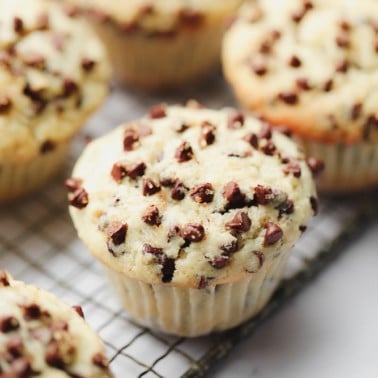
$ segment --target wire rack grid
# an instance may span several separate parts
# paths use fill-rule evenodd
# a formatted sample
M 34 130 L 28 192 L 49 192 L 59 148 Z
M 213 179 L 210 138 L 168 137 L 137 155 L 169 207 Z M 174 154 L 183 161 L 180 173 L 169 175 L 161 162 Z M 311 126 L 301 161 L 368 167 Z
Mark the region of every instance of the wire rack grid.
M 320 213 L 296 247 L 289 262 L 284 283 L 268 305 L 260 315 L 232 331 L 194 339 L 180 338 L 157 333 L 137 325 L 130 321 L 105 281 L 101 267 L 90 255 L 78 239 L 68 216 L 65 190 L 63 186 L 64 178 L 69 176 L 74 162 L 88 138 L 104 133 L 119 123 L 138 117 L 152 104 L 161 101 L 161 98 L 139 94 L 127 94 L 119 89 L 113 91 L 112 96 L 99 114 L 91 120 L 85 132 L 78 137 L 73 147 L 71 157 L 61 175 L 45 188 L 34 195 L 0 210 L 0 268 L 8 270 L 15 277 L 50 291 L 72 305 L 78 304 L 83 307 L 86 319 L 92 328 L 96 330 L 105 343 L 115 377 L 199 377 L 205 375 L 213 363 L 228 353 L 236 343 L 248 335 L 270 314 L 296 292 L 340 250 L 340 241 L 344 241 L 368 219 L 364 201 L 343 202 L 327 201 L 321 206 Z M 202 100 L 206 105 L 217 107 L 232 103 L 231 96 L 218 81 L 208 91 L 202 91 Z M 171 102 L 192 97 L 190 92 L 181 93 L 181 98 L 167 96 L 166 101 Z M 370 206 L 370 214 L 375 213 Z

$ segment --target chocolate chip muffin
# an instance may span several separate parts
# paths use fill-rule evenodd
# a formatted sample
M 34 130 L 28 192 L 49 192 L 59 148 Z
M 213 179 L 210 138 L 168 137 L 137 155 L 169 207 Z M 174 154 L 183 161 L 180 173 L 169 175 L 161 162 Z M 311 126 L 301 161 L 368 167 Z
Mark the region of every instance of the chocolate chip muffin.
M 103 263 L 127 310 L 139 323 L 171 333 L 187 336 L 195 336 L 235 326 L 256 313 L 265 305 L 279 282 L 292 246 L 301 234 L 308 219 L 316 212 L 317 203 L 311 171 L 300 148 L 289 138 L 258 119 L 246 117 L 235 109 L 226 109 L 218 111 L 188 107 L 159 105 L 151 108 L 148 115 L 140 120 L 123 125 L 88 145 L 75 166 L 72 177 L 66 183 L 69 190 L 70 213 L 79 235 L 94 256 Z
M 130 0 L 123 2 L 116 0 L 65 0 L 71 5 L 70 10 L 72 14 L 80 12 L 88 16 L 99 35 L 103 40 L 108 48 L 109 54 L 114 66 L 115 74 L 118 80 L 124 83 L 147 89 L 155 89 L 176 88 L 201 78 L 216 68 L 220 62 L 220 53 L 221 41 L 226 20 L 231 16 L 243 0 L 230 0 L 226 1 L 212 0 L 170 0 Z
M 224 73 L 241 104 L 247 109 L 258 112 L 273 124 L 284 124 L 302 139 L 309 154 L 323 157 L 325 164 L 325 171 L 319 182 L 320 190 L 331 192 L 345 192 L 378 186 L 378 2 L 374 0 L 362 0 L 357 3 L 344 0 L 331 1 L 315 0 L 311 1 L 293 0 L 276 1 L 272 0 L 246 2 L 240 11 L 239 16 L 225 36 L 223 51 Z
M 87 118 L 101 103 L 107 92 L 109 73 L 109 68 L 103 46 L 87 25 L 66 15 L 61 8 L 52 2 L 41 0 L 16 0 L 12 1 L 0 1 L 0 202 L 4 202 L 36 189 L 55 173 L 65 158 L 70 140 L 83 124 Z
M 83 319 L 83 313 L 80 307 L 73 308 L 61 302 L 54 296 L 37 288 L 12 279 L 8 274 L 0 270 L 0 376 L 12 378 L 42 377 L 51 378 L 77 377 L 94 378 L 112 378 L 108 368 L 108 363 L 102 342 L 88 326 Z

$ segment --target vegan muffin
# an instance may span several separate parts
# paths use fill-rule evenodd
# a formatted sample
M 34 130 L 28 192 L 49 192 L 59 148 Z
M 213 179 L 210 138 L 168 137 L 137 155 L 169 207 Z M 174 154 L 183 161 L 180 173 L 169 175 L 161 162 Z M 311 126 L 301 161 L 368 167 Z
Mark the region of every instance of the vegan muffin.
M 115 0 L 104 1 L 100 0 L 65 0 L 74 6 L 70 9 L 73 14 L 81 10 L 88 16 L 99 35 L 105 43 L 114 66 L 116 78 L 124 83 L 148 89 L 154 89 L 177 88 L 197 80 L 209 73 L 219 65 L 221 41 L 226 21 L 232 16 L 243 0 L 191 0 L 187 1 L 179 0 L 130 0 L 123 2 Z
M 316 212 L 317 203 L 311 171 L 300 148 L 285 135 L 271 129 L 269 125 L 255 118 L 248 118 L 233 108 L 218 111 L 188 107 L 160 105 L 152 107 L 146 117 L 119 127 L 110 133 L 92 142 L 87 146 L 66 183 L 69 190 L 70 213 L 79 236 L 94 256 L 103 263 L 128 312 L 139 323 L 166 332 L 186 336 L 196 336 L 233 327 L 257 313 L 265 305 L 279 282 L 291 249 L 303 230 L 308 219 Z
M 105 52 L 101 43 L 85 23 L 69 17 L 53 2 L 41 0 L 0 0 L 0 202 L 6 202 L 39 187 L 54 174 L 65 159 L 69 143 L 90 114 L 98 108 L 107 93 L 109 70 Z
M 88 326 L 82 318 L 83 314 L 80 307 L 72 308 L 60 301 L 54 296 L 37 288 L 12 279 L 6 272 L 0 270 L 0 377 L 38 377 L 55 378 L 74 377 L 97 378 L 108 378 L 112 376 L 108 368 L 108 363 L 102 342 Z
M 248 1 L 241 10 L 239 16 L 225 36 L 223 51 L 224 73 L 243 108 L 259 113 L 271 123 L 288 127 L 303 141 L 308 154 L 323 157 L 325 170 L 319 181 L 320 190 L 331 192 L 349 192 L 378 185 L 378 2 L 374 0 L 364 0 L 356 2 L 343 0 L 329 1 L 321 0 L 305 1 L 299 0 L 265 1 Z

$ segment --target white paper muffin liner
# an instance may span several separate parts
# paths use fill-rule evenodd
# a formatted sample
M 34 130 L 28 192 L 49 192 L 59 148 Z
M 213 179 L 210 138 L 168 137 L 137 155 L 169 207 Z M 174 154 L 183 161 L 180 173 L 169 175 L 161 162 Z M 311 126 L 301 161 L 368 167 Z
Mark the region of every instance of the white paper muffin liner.
M 323 192 L 351 192 L 378 186 L 378 144 L 364 142 L 360 142 L 352 145 L 344 145 L 340 144 L 336 145 L 317 142 L 313 142 L 306 140 L 301 140 L 308 156 L 313 156 L 324 161 L 325 165 L 325 169 L 320 176 L 317 182 L 318 189 Z
M 119 296 L 125 308 L 134 321 L 144 326 L 167 333 L 188 337 L 195 337 L 217 331 L 225 330 L 236 326 L 259 312 L 269 300 L 281 279 L 290 251 L 286 251 L 275 255 L 270 262 L 265 262 L 262 268 L 257 272 L 240 281 L 209 286 L 203 289 L 198 289 L 178 287 L 168 284 L 149 284 L 116 272 L 106 266 L 109 279 Z
M 67 141 L 58 145 L 51 151 L 44 154 L 40 154 L 28 161 L 21 163 L 8 163 L 4 162 L 0 164 L 0 203 L 6 203 L 28 193 L 37 189 L 56 174 L 63 163 L 67 155 L 69 144 Z
M 116 79 L 125 84 L 151 89 L 161 89 L 178 87 L 182 84 L 186 84 L 198 79 L 216 68 L 220 63 L 221 42 L 224 30 L 223 23 L 219 20 L 219 24 L 209 25 L 197 30 L 179 30 L 174 36 L 147 36 L 142 33 L 125 34 L 118 30 L 115 25 L 97 23 L 93 22 L 93 26 L 104 43 L 108 50 L 109 55 L 112 62 Z

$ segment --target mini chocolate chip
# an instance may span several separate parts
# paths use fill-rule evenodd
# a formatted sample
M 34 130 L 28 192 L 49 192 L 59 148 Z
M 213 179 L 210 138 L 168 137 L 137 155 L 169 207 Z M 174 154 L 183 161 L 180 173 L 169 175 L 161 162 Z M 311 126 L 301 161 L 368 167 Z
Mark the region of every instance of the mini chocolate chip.
M 184 122 L 180 122 L 182 123 L 179 123 L 177 127 L 175 129 L 176 132 L 181 134 L 182 133 L 188 129 L 189 127 L 190 126 L 186 123 Z
M 0 271 L 0 285 L 4 287 L 10 286 L 9 278 L 6 272 L 1 270 Z
M 223 256 L 217 256 L 208 261 L 211 266 L 216 269 L 222 269 L 228 265 L 230 261 L 230 257 L 229 256 L 225 256 L 221 255 Z
M 84 319 L 84 313 L 82 307 L 78 305 L 74 305 L 73 307 L 72 305 L 73 310 L 81 317 Z
M 201 124 L 201 132 L 199 140 L 199 144 L 201 148 L 204 148 L 214 143 L 215 141 L 215 126 L 211 123 L 207 121 L 206 121 Z
M 252 253 L 257 257 L 259 261 L 259 265 L 258 269 L 259 269 L 263 266 L 265 259 L 265 255 L 260 251 L 253 251 Z
M 185 225 L 184 224 L 181 234 L 184 240 L 191 242 L 199 242 L 203 240 L 205 236 L 205 230 L 204 228 L 201 224 L 189 223 Z
M 278 99 L 285 103 L 289 105 L 294 105 L 298 103 L 299 99 L 297 94 L 293 92 L 288 92 L 288 91 L 286 92 L 280 92 L 277 97 L 278 97 Z
M 70 192 L 74 192 L 76 190 L 81 187 L 82 183 L 82 180 L 80 179 L 71 177 L 65 180 L 65 185 L 66 189 Z
M 96 62 L 92 59 L 85 57 L 81 59 L 81 66 L 84 71 L 89 72 L 93 70 L 96 64 Z
M 63 82 L 63 97 L 68 97 L 78 92 L 79 88 L 78 84 L 72 79 L 70 78 L 65 78 Z
M 8 343 L 7 341 L 6 346 L 7 351 L 13 358 L 17 358 L 22 356 L 24 347 L 23 341 L 20 335 L 18 334 L 13 334 L 7 337 L 9 337 Z
M 324 170 L 325 166 L 324 162 L 321 160 L 317 159 L 313 157 L 309 157 L 306 161 L 308 166 L 310 169 L 314 177 L 316 177 Z
M 10 363 L 10 375 L 5 375 L 6 377 L 19 378 L 28 378 L 32 376 L 32 371 L 31 364 L 27 357 L 22 356 L 14 360 Z
M 279 218 L 281 218 L 284 214 L 288 215 L 293 213 L 294 211 L 294 204 L 292 200 L 286 199 L 286 200 L 280 203 L 275 207 L 279 212 Z
M 179 18 L 180 21 L 184 24 L 188 26 L 195 27 L 199 26 L 204 20 L 204 14 L 200 12 L 193 9 L 181 9 L 178 14 Z
M 300 67 L 302 63 L 300 59 L 297 56 L 293 55 L 290 59 L 288 63 L 291 67 L 296 68 Z
M 189 143 L 185 141 L 176 149 L 175 153 L 175 157 L 179 163 L 187 162 L 188 161 L 192 159 L 194 155 L 193 150 Z
M 10 110 L 12 106 L 12 102 L 9 97 L 1 95 L 0 96 L 0 115 L 3 114 L 8 113 Z
M 164 283 L 168 283 L 172 281 L 175 269 L 175 261 L 173 258 L 165 257 L 162 262 L 162 270 L 161 268 L 162 276 L 162 282 Z
M 310 199 L 310 204 L 314 214 L 315 216 L 318 212 L 318 201 L 315 197 L 311 196 Z
M 158 226 L 162 223 L 161 222 L 162 217 L 160 216 L 159 209 L 154 205 L 150 205 L 144 212 L 142 215 L 142 220 L 147 224 L 153 226 Z
M 137 132 L 133 129 L 130 128 L 126 129 L 124 134 L 123 145 L 124 151 L 130 151 L 134 150 L 135 147 L 139 140 L 139 136 Z
M 275 154 L 277 150 L 275 145 L 272 141 L 264 139 L 261 143 L 259 147 L 260 150 L 266 155 L 271 156 Z
M 342 30 L 346 32 L 350 31 L 351 27 L 351 26 L 347 21 L 343 20 L 339 22 L 339 25 Z
M 111 170 L 111 175 L 116 182 L 119 183 L 126 177 L 127 173 L 125 166 L 121 163 L 117 162 L 118 163 L 114 163 Z
M 239 247 L 239 244 L 237 239 L 235 239 L 230 242 L 221 246 L 220 249 L 223 251 L 222 255 L 229 255 L 237 251 Z
M 259 139 L 260 138 L 271 139 L 272 135 L 272 131 L 271 127 L 267 123 L 263 123 L 261 126 L 260 130 L 258 134 Z
M 356 120 L 360 117 L 362 110 L 362 103 L 355 103 L 352 108 L 351 111 L 351 118 L 352 120 Z
M 161 189 L 160 185 L 156 183 L 152 179 L 148 178 L 143 178 L 142 187 L 142 192 L 144 196 L 151 196 L 159 192 Z
M 46 349 L 45 360 L 48 365 L 55 367 L 59 369 L 63 369 L 65 364 L 64 358 L 65 357 L 61 355 L 61 353 L 58 342 L 54 340 L 50 342 Z
M 69 200 L 69 204 L 74 207 L 81 209 L 85 208 L 88 204 L 89 200 L 89 198 L 88 194 L 84 188 L 79 188 L 75 190 L 76 191 L 70 193 L 68 198 Z
M 235 110 L 229 115 L 228 119 L 228 123 L 227 125 L 229 129 L 236 129 L 240 128 L 244 125 L 245 119 L 243 113 L 239 111 Z
M 214 189 L 211 183 L 204 183 L 196 186 L 191 189 L 190 194 L 190 195 L 195 202 L 200 203 L 209 203 L 213 201 L 214 193 Z
M 168 233 L 167 240 L 169 243 L 174 237 L 178 236 L 181 236 L 181 231 L 179 226 L 175 225 L 171 227 Z
M 117 246 L 120 245 L 125 242 L 128 227 L 127 223 L 117 222 L 112 222 L 106 229 L 106 233 L 109 238 L 113 243 L 113 244 Z
M 266 230 L 264 238 L 264 246 L 267 246 L 272 245 L 279 241 L 283 236 L 283 232 L 281 228 L 279 226 L 272 222 L 267 222 L 264 226 Z
M 42 316 L 42 312 L 40 307 L 36 304 L 29 304 L 31 305 L 27 305 L 23 306 L 23 312 L 25 320 L 33 320 L 38 319 Z
M 324 84 L 323 88 L 325 92 L 328 92 L 332 90 L 333 86 L 333 81 L 334 80 L 331 79 L 327 80 Z
M 293 133 L 292 132 L 290 128 L 284 125 L 277 125 L 275 128 L 275 130 L 287 136 L 287 137 L 291 137 Z
M 254 193 L 254 201 L 255 201 L 257 205 L 266 205 L 270 203 L 273 200 L 274 196 L 272 189 L 268 186 L 258 185 L 253 189 Z
M 203 276 L 201 276 L 199 281 L 198 284 L 197 288 L 200 289 L 205 289 L 208 285 L 209 281 L 207 277 Z
M 344 35 L 340 35 L 336 37 L 336 43 L 338 47 L 346 49 L 350 47 L 350 42 L 348 37 Z
M 313 8 L 313 4 L 311 2 L 307 1 L 308 2 L 305 2 L 302 9 L 296 12 L 292 15 L 292 19 L 295 23 L 299 23 L 307 13 L 307 12 Z
M 272 45 L 271 41 L 267 41 L 269 40 L 262 42 L 260 46 L 259 47 L 258 51 L 262 54 L 267 55 L 271 53 L 272 49 Z
M 226 184 L 223 189 L 222 193 L 223 197 L 227 200 L 227 209 L 231 209 L 240 208 L 245 206 L 245 196 L 241 191 L 237 183 L 232 181 Z
M 173 187 L 176 182 L 176 180 L 172 178 L 168 178 L 170 177 L 166 178 L 161 178 L 160 181 L 161 186 L 166 187 Z
M 257 149 L 258 147 L 258 139 L 257 135 L 253 133 L 249 133 L 243 137 L 243 141 L 244 140 L 248 143 L 254 148 Z
M 149 111 L 149 117 L 153 119 L 158 119 L 166 117 L 166 106 L 163 104 L 158 104 L 160 105 L 155 105 L 150 108 Z
M 336 66 L 336 72 L 342 73 L 346 73 L 348 71 L 349 65 L 348 61 L 347 60 L 343 60 L 339 62 Z
M 13 28 L 16 33 L 20 33 L 22 32 L 24 28 L 24 24 L 22 19 L 18 17 L 14 17 L 13 22 Z
M 304 78 L 298 78 L 296 81 L 296 85 L 298 89 L 305 91 L 307 91 L 311 89 L 311 87 L 309 83 L 308 79 Z
M 178 201 L 182 200 L 185 198 L 186 192 L 188 189 L 184 186 L 182 182 L 178 180 L 176 180 L 173 186 L 171 194 L 171 198 Z
M 101 352 L 99 352 L 92 356 L 92 363 L 96 366 L 102 369 L 104 369 L 108 368 L 108 364 L 109 366 L 106 356 Z
M 142 250 L 144 254 L 149 253 L 147 254 L 151 254 L 157 257 L 164 255 L 163 249 L 162 248 L 154 247 L 152 245 L 145 243 L 144 245 L 143 243 L 143 248 Z
M 261 62 L 252 62 L 250 66 L 252 70 L 256 75 L 260 76 L 264 76 L 267 72 L 268 69 L 266 64 Z
M 301 168 L 298 162 L 292 159 L 291 158 L 283 169 L 284 173 L 287 174 L 293 174 L 293 176 L 297 178 L 301 177 Z
M 300 225 L 299 228 L 300 232 L 303 233 L 307 230 L 307 226 L 304 225 Z
M 19 328 L 19 323 L 17 319 L 13 316 L 6 316 L 2 318 L 0 318 L 0 332 L 5 333 L 7 333 L 15 330 Z
M 247 232 L 250 228 L 252 224 L 252 222 L 247 213 L 242 211 L 238 211 L 233 218 L 233 219 L 225 224 L 226 228 L 237 232 Z
M 137 162 L 135 163 L 131 163 L 126 165 L 125 167 L 127 172 L 127 176 L 134 180 L 144 175 L 146 168 L 146 164 L 143 162 Z
M 40 147 L 40 152 L 41 154 L 45 154 L 54 150 L 56 146 L 54 142 L 50 140 L 47 140 L 43 142 Z

